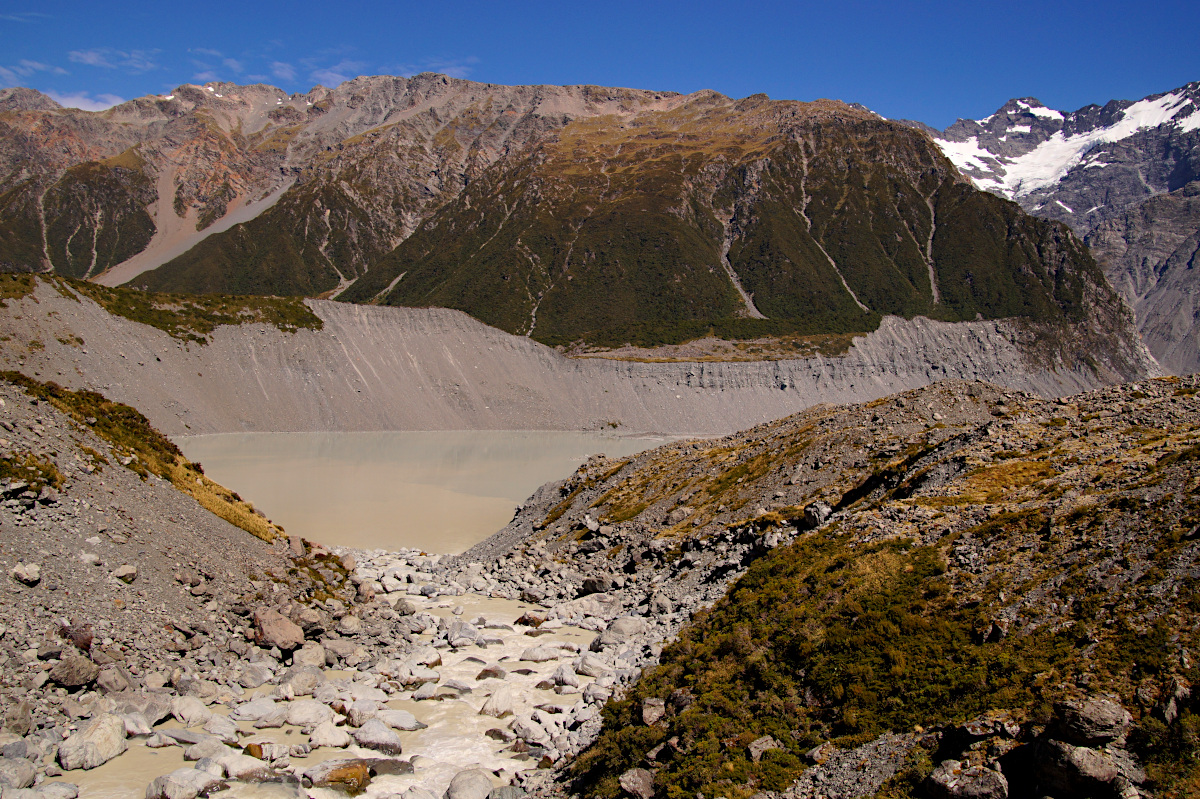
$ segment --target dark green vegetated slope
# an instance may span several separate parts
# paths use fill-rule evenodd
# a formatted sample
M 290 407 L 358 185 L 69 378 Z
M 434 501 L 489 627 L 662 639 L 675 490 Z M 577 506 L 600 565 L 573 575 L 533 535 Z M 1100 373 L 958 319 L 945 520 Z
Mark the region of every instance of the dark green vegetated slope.
M 1104 282 L 1084 250 L 1062 227 L 1026 216 L 1018 207 L 966 186 L 926 136 L 837 103 L 775 103 L 758 97 L 736 102 L 714 95 L 698 95 L 677 109 L 573 122 L 527 157 L 500 162 L 427 221 L 340 297 L 352 301 L 454 307 L 503 329 L 558 346 L 580 340 L 601 345 L 673 343 L 711 331 L 729 337 L 782 333 L 871 331 L 885 313 L 952 320 L 1022 316 L 1041 322 L 1078 321 L 1083 284 Z M 752 299 L 753 309 L 738 295 L 721 257 L 728 247 L 728 264 Z
M 0 271 L 13 272 L 30 272 L 40 270 L 44 261 L 41 223 L 37 210 L 37 188 L 35 179 L 28 179 L 0 193 Z
M 297 220 L 289 211 L 293 205 L 281 203 L 248 222 L 236 225 L 229 230 L 205 239 L 188 251 L 159 268 L 138 275 L 130 284 L 150 291 L 174 293 L 212 293 L 314 296 L 338 286 L 338 274 L 323 253 L 314 245 L 295 235 L 294 226 Z
M 96 274 L 127 259 L 145 248 L 154 234 L 155 224 L 145 208 L 157 197 L 154 182 L 144 171 L 145 163 L 134 148 L 120 155 L 103 161 L 84 162 L 68 169 L 42 193 L 43 184 L 32 178 L 15 186 L 0 196 L 0 265 L 10 271 L 41 271 L 47 258 L 54 271 L 65 276 L 83 278 Z M 38 212 L 38 194 L 41 193 L 42 216 Z M 45 223 L 45 245 L 43 250 L 42 217 Z
M 112 159 L 85 163 L 71 168 L 47 191 L 43 199 L 48 254 L 56 272 L 66 276 L 82 278 L 97 274 L 145 249 L 154 233 L 155 225 L 145 208 L 157 197 L 154 182 L 143 170 L 144 162 L 134 149 Z

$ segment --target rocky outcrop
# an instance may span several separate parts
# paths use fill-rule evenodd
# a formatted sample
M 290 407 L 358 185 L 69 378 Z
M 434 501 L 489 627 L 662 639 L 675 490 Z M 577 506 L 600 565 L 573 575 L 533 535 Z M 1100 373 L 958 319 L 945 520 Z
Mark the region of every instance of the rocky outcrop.
M 1087 233 L 1085 240 L 1111 281 L 1134 309 L 1139 333 L 1160 364 L 1171 373 L 1189 374 L 1200 370 L 1200 312 L 1197 308 L 1197 266 L 1200 261 L 1200 181 L 1194 181 L 1179 189 L 1156 196 L 1101 223 Z

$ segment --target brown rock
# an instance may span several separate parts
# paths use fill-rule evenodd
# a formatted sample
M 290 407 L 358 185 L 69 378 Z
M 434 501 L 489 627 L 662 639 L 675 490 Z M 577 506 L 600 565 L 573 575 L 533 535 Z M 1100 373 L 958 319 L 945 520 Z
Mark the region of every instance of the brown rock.
M 514 623 L 514 624 L 527 626 L 537 628 L 546 621 L 546 615 L 532 611 L 527 611 L 519 618 Z
M 254 615 L 255 631 L 255 641 L 259 646 L 268 647 L 276 646 L 283 651 L 291 651 L 303 645 L 305 639 L 303 630 L 274 609 L 266 608 L 255 611 Z
M 304 776 L 310 780 L 313 787 L 329 788 L 355 795 L 362 792 L 371 782 L 370 765 L 366 760 L 354 758 L 326 761 L 306 771 Z
M 92 628 L 90 624 L 85 624 L 74 619 L 71 624 L 60 628 L 60 635 L 82 652 L 89 652 L 94 638 Z
M 100 672 L 100 668 L 88 658 L 80 654 L 73 654 L 66 657 L 53 667 L 49 674 L 50 679 L 61 686 L 69 688 L 80 687 L 91 683 L 96 680 Z
M 32 728 L 33 724 L 32 709 L 27 701 L 23 700 L 9 706 L 4 715 L 4 729 L 18 735 L 25 736 Z

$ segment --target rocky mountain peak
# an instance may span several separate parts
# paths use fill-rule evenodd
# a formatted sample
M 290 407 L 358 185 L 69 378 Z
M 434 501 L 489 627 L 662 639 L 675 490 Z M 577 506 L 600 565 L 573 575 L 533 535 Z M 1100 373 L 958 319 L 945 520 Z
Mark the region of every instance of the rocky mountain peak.
M 933 138 L 952 162 L 982 188 L 1020 203 L 1028 212 L 1068 224 L 1087 241 L 1112 282 L 1135 310 L 1141 335 L 1166 368 L 1185 373 L 1200 368 L 1194 345 L 1197 333 L 1190 297 L 1194 292 L 1191 267 L 1200 220 L 1184 189 L 1200 177 L 1200 82 L 1195 82 L 1136 101 L 1112 100 L 1103 105 L 1091 104 L 1066 114 L 1049 108 L 1033 98 L 1011 99 L 994 114 L 981 120 L 960 120 Z
M 35 90 L 21 87 L 0 89 L 0 111 L 45 111 L 61 109 L 63 107 L 51 98 Z

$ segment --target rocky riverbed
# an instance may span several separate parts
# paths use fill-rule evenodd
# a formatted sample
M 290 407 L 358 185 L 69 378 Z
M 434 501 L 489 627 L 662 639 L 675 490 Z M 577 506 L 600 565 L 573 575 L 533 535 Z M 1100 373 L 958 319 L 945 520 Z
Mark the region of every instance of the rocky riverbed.
M 602 705 L 635 679 L 698 605 L 715 600 L 736 569 L 689 588 L 651 570 L 627 576 L 583 554 L 576 569 L 564 569 L 544 541 L 506 553 L 494 563 L 415 552 L 333 550 L 294 538 L 266 544 L 212 516 L 167 483 L 121 466 L 122 452 L 49 404 L 7 384 L 2 390 L 5 457 L 13 470 L 33 462 L 28 479 L 4 478 L 0 523 L 4 579 L 0 602 L 4 719 L 0 776 L 6 796 L 158 796 L 179 799 L 233 785 L 233 792 L 343 787 L 378 797 L 411 790 L 443 794 L 461 771 L 486 775 L 490 789 L 522 782 L 526 773 L 564 761 L 595 740 Z

